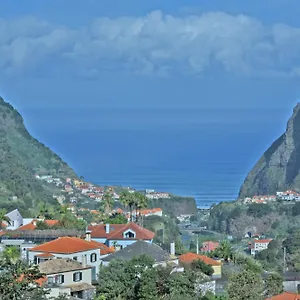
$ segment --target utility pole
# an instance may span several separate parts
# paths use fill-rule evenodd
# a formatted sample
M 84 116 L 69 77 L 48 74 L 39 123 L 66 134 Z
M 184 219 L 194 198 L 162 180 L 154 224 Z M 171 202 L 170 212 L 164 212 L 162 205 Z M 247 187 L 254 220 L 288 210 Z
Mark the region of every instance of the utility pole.
M 197 233 L 196 238 L 197 238 L 196 245 L 197 248 L 196 253 L 199 254 L 199 242 L 198 235 Z
M 286 247 L 284 247 L 284 259 L 283 257 L 284 261 L 284 273 L 286 270 Z

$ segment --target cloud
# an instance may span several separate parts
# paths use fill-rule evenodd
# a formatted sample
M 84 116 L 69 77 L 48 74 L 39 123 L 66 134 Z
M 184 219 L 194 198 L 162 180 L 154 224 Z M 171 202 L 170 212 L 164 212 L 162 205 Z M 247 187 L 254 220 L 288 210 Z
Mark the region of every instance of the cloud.
M 190 74 L 205 74 L 216 71 L 228 73 L 239 76 L 251 76 L 258 77 L 283 76 L 300 77 L 300 28 L 291 27 L 283 24 L 275 24 L 271 26 L 266 26 L 256 19 L 243 15 L 232 15 L 220 12 L 215 12 L 198 15 L 178 17 L 164 14 L 160 11 L 154 11 L 143 17 L 98 18 L 83 28 L 71 28 L 64 26 L 59 26 L 31 17 L 22 18 L 17 20 L 10 20 L 0 19 L 0 73 L 13 74 L 53 70 L 68 70 L 89 78 L 95 78 L 104 70 L 131 72 L 146 75 L 158 75 L 165 76 L 174 72 L 178 72 Z

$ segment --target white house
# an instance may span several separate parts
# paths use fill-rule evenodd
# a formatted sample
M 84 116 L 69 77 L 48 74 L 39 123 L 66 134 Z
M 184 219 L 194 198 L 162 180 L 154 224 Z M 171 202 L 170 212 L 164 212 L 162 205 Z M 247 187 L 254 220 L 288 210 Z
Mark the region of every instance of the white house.
M 250 248 L 251 255 L 255 255 L 259 252 L 263 250 L 269 249 L 268 248 L 268 246 L 272 239 L 262 239 L 260 240 L 256 239 L 252 242 L 251 246 L 251 250 Z
M 92 267 L 92 280 L 96 280 L 97 276 L 99 272 L 99 267 L 103 258 L 114 251 L 103 244 L 90 240 L 90 233 L 87 233 L 86 240 L 74 237 L 61 237 L 55 240 L 39 245 L 28 250 L 27 260 L 32 263 L 38 264 L 45 261 L 55 258 L 67 258 L 83 263 L 85 262 Z
M 92 240 L 94 240 L 98 242 L 103 243 L 109 247 L 113 246 L 117 248 L 121 249 L 136 242 L 138 240 L 143 240 L 147 242 L 152 243 L 155 233 L 140 226 L 134 223 L 129 223 L 127 224 L 102 224 L 94 226 L 89 226 L 89 230 L 91 230 L 91 236 Z
M 6 214 L 6 218 L 7 216 L 10 220 L 10 222 L 8 225 L 5 221 L 4 223 L 7 225 L 6 229 L 9 230 L 14 230 L 18 228 L 23 225 L 23 218 L 18 209 L 16 209 Z
M 54 297 L 65 294 L 81 299 L 92 300 L 95 292 L 95 288 L 92 284 L 92 267 L 86 264 L 86 262 L 81 263 L 77 261 L 71 259 L 65 258 L 55 258 L 50 260 L 43 262 L 39 264 L 39 268 L 41 273 L 45 274 L 46 278 L 41 282 L 45 288 L 50 289 L 50 293 L 48 296 L 49 298 Z

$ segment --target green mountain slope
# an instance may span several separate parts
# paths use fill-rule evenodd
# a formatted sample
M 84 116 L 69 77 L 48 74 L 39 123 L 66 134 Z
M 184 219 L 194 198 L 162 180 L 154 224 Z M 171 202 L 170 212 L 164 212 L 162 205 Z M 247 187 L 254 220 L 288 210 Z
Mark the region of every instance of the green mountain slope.
M 39 202 L 46 202 L 56 204 L 52 196 L 52 192 L 47 188 L 43 186 L 42 182 L 35 179 L 34 174 L 54 175 L 61 178 L 70 177 L 76 177 L 74 171 L 57 155 L 44 145 L 30 135 L 25 127 L 22 116 L 9 104 L 0 97 L 0 207 L 5 207 L 8 209 L 18 206 L 21 210 L 29 209 L 37 206 Z M 13 203 L 10 198 L 16 195 L 18 199 Z

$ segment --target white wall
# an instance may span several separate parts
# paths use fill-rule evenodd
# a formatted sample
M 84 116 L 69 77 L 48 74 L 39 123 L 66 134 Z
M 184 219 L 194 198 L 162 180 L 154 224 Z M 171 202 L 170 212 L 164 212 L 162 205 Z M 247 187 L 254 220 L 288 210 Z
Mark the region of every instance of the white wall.
M 100 249 L 94 249 L 96 250 L 92 250 L 81 252 L 70 254 L 64 254 L 54 253 L 50 252 L 57 258 L 59 257 L 61 258 L 65 258 L 74 259 L 74 257 L 77 257 L 77 261 L 82 263 L 83 255 L 86 255 L 87 257 L 87 262 L 86 260 L 87 265 L 94 267 L 95 267 L 95 271 L 96 277 L 95 279 L 97 279 L 97 276 L 99 272 L 99 267 L 101 262 L 100 259 Z M 40 252 L 28 251 L 28 261 L 32 263 L 34 263 L 34 257 L 39 254 L 43 253 L 44 252 Z M 91 254 L 92 254 L 95 253 L 97 257 L 95 262 L 91 262 Z

